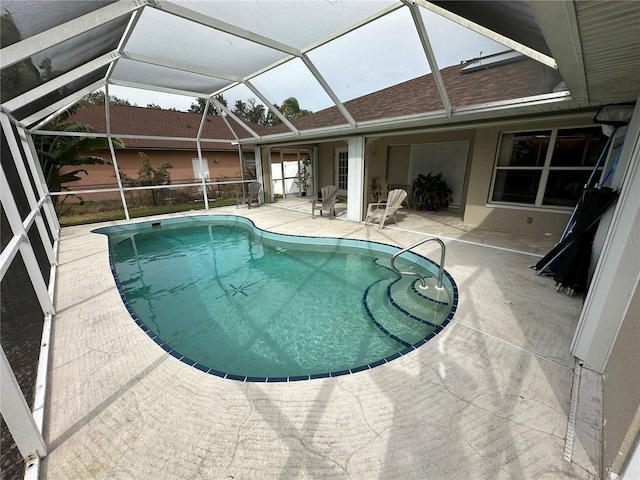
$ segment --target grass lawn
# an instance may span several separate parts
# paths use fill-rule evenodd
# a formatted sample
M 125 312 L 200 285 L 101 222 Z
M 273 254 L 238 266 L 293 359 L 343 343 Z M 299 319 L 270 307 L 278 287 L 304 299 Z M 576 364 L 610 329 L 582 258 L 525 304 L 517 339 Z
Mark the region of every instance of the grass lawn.
M 103 203 L 91 202 L 86 202 L 85 204 L 79 205 L 74 205 L 72 209 L 59 218 L 59 222 L 61 226 L 69 226 L 125 219 L 124 210 L 116 205 L 111 205 L 111 208 L 106 208 Z M 197 203 L 192 203 L 172 205 L 154 206 L 135 208 L 129 208 L 129 214 L 130 218 L 134 218 L 187 211 L 204 209 L 204 203 L 199 202 Z M 232 205 L 236 204 L 236 199 L 217 199 L 209 203 L 210 208 Z

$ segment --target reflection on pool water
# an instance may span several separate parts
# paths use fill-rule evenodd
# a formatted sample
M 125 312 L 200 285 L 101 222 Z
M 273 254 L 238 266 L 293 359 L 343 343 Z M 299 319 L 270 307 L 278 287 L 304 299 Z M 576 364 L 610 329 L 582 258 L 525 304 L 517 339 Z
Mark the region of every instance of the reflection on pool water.
M 123 300 L 133 318 L 153 340 L 173 356 L 203 371 L 231 379 L 251 381 L 286 381 L 342 375 L 375 367 L 409 352 L 423 344 L 444 328 L 454 314 L 457 304 L 457 288 L 452 278 L 445 272 L 443 290 L 435 289 L 438 266 L 421 256 L 408 251 L 395 262 L 400 270 L 418 272 L 432 285 L 428 290 L 417 289 L 415 277 L 402 277 L 390 269 L 390 257 L 400 249 L 389 245 L 361 240 L 283 235 L 258 229 L 249 219 L 233 216 L 197 216 L 97 229 L 109 237 L 111 267 Z

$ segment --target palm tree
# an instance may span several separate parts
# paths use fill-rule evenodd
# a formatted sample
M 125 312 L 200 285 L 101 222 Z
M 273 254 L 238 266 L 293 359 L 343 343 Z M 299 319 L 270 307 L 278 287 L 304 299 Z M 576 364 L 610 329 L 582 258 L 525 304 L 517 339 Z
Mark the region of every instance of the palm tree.
M 109 148 L 108 142 L 106 138 L 90 136 L 96 130 L 89 124 L 78 122 L 64 123 L 71 115 L 73 108 L 51 122 L 42 129 L 59 132 L 83 133 L 87 136 L 35 135 L 34 140 L 37 152 L 49 191 L 54 192 L 61 192 L 63 184 L 80 180 L 78 174 L 83 173 L 88 176 L 87 170 L 82 168 L 66 171 L 67 167 L 77 167 L 82 165 L 111 164 L 109 160 L 87 153 L 97 150 L 104 150 Z M 114 147 L 123 149 L 124 145 L 120 139 L 112 138 Z

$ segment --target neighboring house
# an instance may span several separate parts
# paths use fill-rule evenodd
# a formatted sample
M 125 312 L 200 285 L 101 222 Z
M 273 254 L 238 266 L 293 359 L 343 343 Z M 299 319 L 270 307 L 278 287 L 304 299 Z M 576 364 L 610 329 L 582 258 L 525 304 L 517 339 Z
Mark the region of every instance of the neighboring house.
M 201 172 L 208 178 L 232 178 L 237 179 L 241 177 L 240 155 L 238 145 L 234 145 L 234 134 L 220 116 L 208 116 L 202 127 L 201 138 L 216 141 L 203 141 L 200 146 L 203 160 L 202 170 L 200 164 L 196 142 L 177 140 L 181 138 L 194 138 L 200 127 L 202 120 L 202 114 L 119 105 L 110 105 L 111 132 L 116 135 L 121 135 L 126 148 L 116 150 L 116 159 L 121 172 L 135 179 L 141 163 L 140 152 L 144 153 L 155 169 L 166 162 L 172 165 L 170 172 L 173 181 L 199 179 Z M 90 184 L 116 183 L 113 165 L 91 165 L 85 167 L 88 173 L 82 180 L 68 185 L 70 189 Z M 80 109 L 68 122 L 82 122 L 93 126 L 98 133 L 106 133 L 106 114 L 104 106 Z M 254 148 L 250 147 L 242 147 L 245 164 L 255 172 Z M 111 161 L 111 153 L 107 150 L 92 153 Z M 147 138 L 152 136 L 172 137 L 171 141 Z
M 236 142 L 242 132 L 232 130 L 238 123 L 228 122 L 219 115 L 208 115 L 201 128 L 202 114 L 112 104 L 109 109 L 111 131 L 123 141 L 125 148 L 116 150 L 115 155 L 120 172 L 131 178 L 137 178 L 142 160 L 141 155 L 148 159 L 152 167 L 157 168 L 166 163 L 173 165 L 169 172 L 173 183 L 190 183 L 200 179 L 202 172 L 208 181 L 228 181 L 256 178 L 255 147 L 244 145 L 241 150 Z M 297 191 L 293 181 L 298 172 L 300 159 L 310 154 L 303 148 L 272 149 L 270 156 L 276 178 L 275 191 L 279 193 Z M 116 183 L 114 165 L 85 165 L 86 175 L 80 174 L 81 180 L 67 184 L 67 188 L 76 190 L 91 186 Z M 97 133 L 107 134 L 105 106 L 97 106 L 78 110 L 68 121 L 86 123 L 94 127 Z M 100 150 L 91 153 L 112 161 L 110 150 Z M 202 164 L 199 157 L 198 147 L 193 139 L 200 130 Z M 264 131 L 264 127 L 254 124 L 246 124 L 254 131 Z M 288 179 L 285 186 L 281 184 L 283 177 Z M 242 150 L 242 164 L 239 158 Z M 152 137 L 166 137 L 161 139 Z

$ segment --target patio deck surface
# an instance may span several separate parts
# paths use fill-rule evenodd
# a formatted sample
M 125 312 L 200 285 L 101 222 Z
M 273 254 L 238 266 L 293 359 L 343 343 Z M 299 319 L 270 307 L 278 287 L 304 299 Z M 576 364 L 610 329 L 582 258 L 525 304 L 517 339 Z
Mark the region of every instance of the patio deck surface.
M 339 218 L 311 217 L 309 204 L 301 199 L 253 208 L 222 207 L 210 210 L 209 214 L 236 214 L 248 217 L 263 229 L 284 233 L 360 238 L 407 247 L 426 234 L 441 235 L 447 246 L 446 268 L 459 287 L 459 307 L 452 322 L 435 338 L 413 352 L 377 368 L 341 377 L 286 383 L 242 383 L 209 375 L 180 362 L 161 349 L 133 322 L 120 299 L 109 266 L 106 236 L 90 233 L 97 225 L 64 228 L 61 241 L 45 429 L 49 453 L 42 463 L 41 478 L 52 479 L 429 479 L 596 479 L 600 470 L 600 376 L 582 369 L 572 462 L 563 460 L 574 365 L 569 349 L 583 300 L 556 292 L 551 279 L 537 276 L 529 267 L 555 243 L 552 237 L 537 238 L 467 228 L 452 214 L 405 213 L 383 230 Z M 438 262 L 437 244 L 428 244 L 415 250 Z

